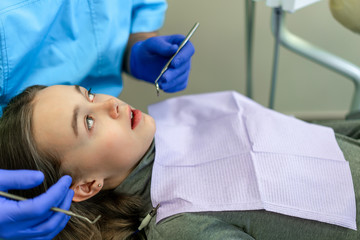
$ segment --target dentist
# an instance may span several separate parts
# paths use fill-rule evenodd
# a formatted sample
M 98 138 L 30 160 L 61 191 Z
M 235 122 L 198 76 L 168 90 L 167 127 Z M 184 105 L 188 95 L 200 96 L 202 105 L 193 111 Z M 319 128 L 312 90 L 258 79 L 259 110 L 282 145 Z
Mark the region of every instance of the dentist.
M 158 31 L 163 24 L 167 7 L 166 0 L 61 0 L 57 1 L 43 0 L 13 0 L 11 1 L 0 1 L 0 118 L 3 109 L 11 98 L 30 85 L 38 84 L 47 85 L 65 84 L 72 85 L 77 84 L 93 90 L 115 96 L 119 95 L 123 87 L 121 74 L 125 72 L 140 80 L 153 83 L 163 67 L 175 52 L 185 36 L 181 35 L 158 36 Z M 45 193 L 33 199 L 19 202 L 0 197 L 0 238 L 11 239 L 50 239 L 57 235 L 65 226 L 69 218 L 64 214 L 51 212 L 50 207 L 69 209 L 73 192 L 69 188 L 72 179 L 65 176 Z M 187 86 L 194 46 L 189 41 L 182 50 L 174 59 L 166 72 L 159 81 L 159 85 L 162 90 L 170 93 L 183 90 Z M 20 170 L 16 171 L 0 170 L 0 191 L 31 188 L 40 184 L 43 179 L 41 172 Z

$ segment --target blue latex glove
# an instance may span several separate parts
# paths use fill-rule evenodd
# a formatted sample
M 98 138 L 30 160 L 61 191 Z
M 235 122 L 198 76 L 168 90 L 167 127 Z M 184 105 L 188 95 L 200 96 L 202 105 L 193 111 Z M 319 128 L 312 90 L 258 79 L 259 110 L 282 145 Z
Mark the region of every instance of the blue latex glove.
M 167 62 L 177 50 L 182 41 L 186 38 L 182 35 L 171 35 L 169 36 L 158 36 L 147 39 L 146 40 L 137 42 L 131 49 L 130 64 L 130 70 L 132 75 L 137 78 L 153 83 L 156 79 Z M 186 88 L 191 66 L 191 58 L 195 51 L 192 43 L 189 41 L 180 51 L 171 63 L 168 69 L 158 81 L 160 88 L 166 92 L 176 92 Z
M 64 214 L 51 211 L 50 207 L 57 207 L 69 210 L 74 192 L 69 187 L 72 180 L 70 176 L 64 176 L 45 193 L 35 198 L 23 201 L 10 200 L 0 196 L 0 238 L 9 239 L 52 239 L 65 227 L 70 217 Z M 44 176 L 40 171 L 20 170 L 0 170 L 0 190 L 6 192 L 9 190 L 22 189 L 27 189 L 32 188 L 40 184 L 44 180 Z

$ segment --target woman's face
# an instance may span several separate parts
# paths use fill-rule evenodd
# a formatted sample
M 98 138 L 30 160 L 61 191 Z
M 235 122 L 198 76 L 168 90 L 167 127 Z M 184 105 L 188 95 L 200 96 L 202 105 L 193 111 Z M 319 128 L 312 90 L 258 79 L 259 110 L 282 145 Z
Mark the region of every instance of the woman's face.
M 84 88 L 77 86 L 70 86 L 56 85 L 44 89 L 38 92 L 34 100 L 34 104 L 32 124 L 34 137 L 38 147 L 42 150 L 50 153 L 56 151 L 61 157 L 61 168 L 79 176 L 85 181 L 90 181 L 102 182 L 105 189 L 113 188 L 120 184 L 136 165 L 149 148 L 153 139 L 155 131 L 155 123 L 152 117 L 137 110 L 116 98 L 108 95 L 90 93 Z

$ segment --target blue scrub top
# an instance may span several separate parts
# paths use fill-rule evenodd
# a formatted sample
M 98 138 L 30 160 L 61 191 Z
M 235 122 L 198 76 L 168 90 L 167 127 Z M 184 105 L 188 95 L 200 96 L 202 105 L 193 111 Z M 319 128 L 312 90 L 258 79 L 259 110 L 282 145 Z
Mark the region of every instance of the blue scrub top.
M 167 5 L 165 0 L 0 0 L 0 102 L 1 106 L 0 117 L 2 113 L 2 109 L 12 97 L 23 91 L 26 87 L 36 84 L 48 85 L 63 84 L 71 85 L 76 84 L 86 87 L 92 87 L 93 91 L 118 96 L 122 89 L 121 67 L 125 50 L 130 33 L 156 31 L 161 27 L 164 21 Z

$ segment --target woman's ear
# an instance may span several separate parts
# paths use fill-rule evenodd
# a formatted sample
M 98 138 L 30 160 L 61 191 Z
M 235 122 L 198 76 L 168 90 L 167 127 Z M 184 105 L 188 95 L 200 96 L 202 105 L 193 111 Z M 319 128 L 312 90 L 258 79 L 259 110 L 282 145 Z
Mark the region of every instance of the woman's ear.
M 103 185 L 103 181 L 102 181 L 92 180 L 94 181 L 76 183 L 70 188 L 74 190 L 74 194 L 73 201 L 75 202 L 79 202 L 84 201 L 94 196 L 102 189 Z

